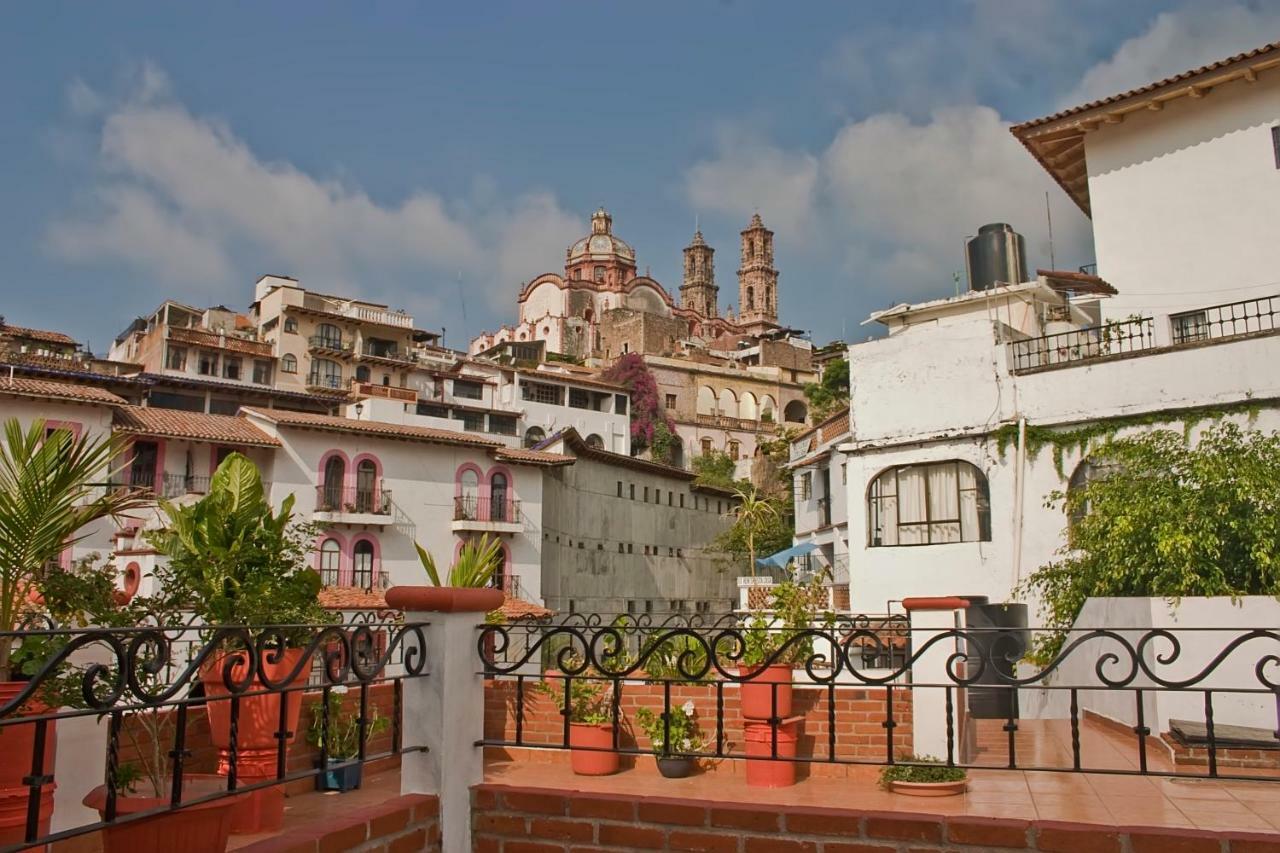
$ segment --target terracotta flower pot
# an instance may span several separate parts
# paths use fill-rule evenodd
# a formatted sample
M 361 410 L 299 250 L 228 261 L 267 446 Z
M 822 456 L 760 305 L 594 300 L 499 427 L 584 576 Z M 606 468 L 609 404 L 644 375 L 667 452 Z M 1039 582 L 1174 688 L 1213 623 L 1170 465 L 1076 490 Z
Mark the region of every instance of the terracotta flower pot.
M 785 718 L 791 716 L 792 706 L 792 685 L 793 667 L 785 664 L 774 664 L 766 667 L 754 666 L 740 666 L 738 670 L 740 678 L 745 679 L 740 683 L 742 716 L 747 719 L 767 720 L 773 718 Z M 773 697 L 776 683 L 776 707 Z
M 786 787 L 795 784 L 796 764 L 793 760 L 797 753 L 799 717 L 776 724 L 761 722 L 747 722 L 744 726 L 745 751 L 747 756 L 746 767 L 746 784 L 753 787 Z M 776 759 L 774 750 L 776 728 Z
M 571 768 L 576 775 L 595 776 L 611 775 L 619 770 L 621 756 L 613 749 L 612 724 L 570 723 Z
M 303 695 L 302 690 L 294 690 L 286 694 L 274 693 L 243 697 L 239 703 L 236 775 L 250 785 L 276 776 L 278 742 L 276 736 L 280 723 L 280 705 L 283 694 L 286 707 L 287 744 L 296 740 Z M 282 786 L 274 786 L 254 791 L 236 801 L 232 814 L 232 832 L 238 834 L 255 833 L 279 829 L 283 819 L 284 797 Z M 231 700 L 224 699 L 206 703 L 212 743 L 219 749 L 218 773 L 224 777 L 230 773 L 230 728 Z M 201 667 L 200 674 L 208 700 L 230 695 L 223 678 L 223 668 L 228 658 L 237 661 L 233 666 L 233 679 L 242 678 L 248 655 L 242 651 L 212 656 Z M 302 649 L 286 649 L 277 662 L 263 661 L 259 673 L 278 684 L 302 661 Z M 289 686 L 305 686 L 309 673 L 304 665 Z M 260 690 L 266 687 L 258 677 L 248 690 Z
M 955 781 L 939 782 L 912 782 L 895 780 L 890 782 L 890 788 L 892 792 L 911 796 L 924 797 L 932 797 L 951 796 L 964 793 L 967 788 L 967 780 L 963 779 Z
M 0 755 L 5 756 L 0 762 L 0 847 L 24 841 L 30 789 L 22 780 L 30 774 L 36 735 L 36 723 L 4 725 L 0 729 Z M 48 834 L 53 808 L 55 781 L 42 786 L 39 810 L 39 831 L 41 835 Z M 53 776 L 57 736 L 56 721 L 47 723 L 43 760 L 43 773 Z M 0 682 L 0 707 L 9 704 L 26 687 L 27 682 Z M 43 714 L 52 710 L 40 702 L 30 699 L 16 716 Z
M 503 591 L 496 588 L 475 588 L 420 586 L 397 586 L 387 590 L 385 595 L 388 606 L 402 611 L 457 612 L 469 612 L 486 613 L 501 607 L 505 599 Z
M 230 832 L 232 810 L 241 796 L 230 796 L 119 825 L 106 826 L 102 831 L 103 853 L 224 853 Z M 222 777 L 206 774 L 186 774 L 184 778 L 184 800 L 198 798 L 225 789 L 226 783 Z M 148 797 L 118 794 L 116 804 L 117 818 L 169 806 L 169 797 Z M 105 820 L 107 790 L 105 785 L 92 789 L 83 801 L 86 807 L 97 809 Z

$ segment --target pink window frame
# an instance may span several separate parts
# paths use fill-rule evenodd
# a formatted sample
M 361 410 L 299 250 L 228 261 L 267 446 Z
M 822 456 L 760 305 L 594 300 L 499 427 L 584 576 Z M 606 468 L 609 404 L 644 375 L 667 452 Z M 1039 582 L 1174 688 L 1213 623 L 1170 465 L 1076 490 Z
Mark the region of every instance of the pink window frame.
M 348 474 L 350 488 L 354 491 L 358 483 L 357 471 L 360 464 L 365 461 L 372 461 L 375 469 L 374 484 L 374 490 L 376 494 L 381 487 L 383 476 L 383 467 L 378 457 L 370 453 L 362 453 L 352 458 Z
M 376 537 L 368 533 L 361 533 L 352 537 L 350 544 L 349 559 L 344 586 L 354 586 L 355 572 L 355 546 L 362 541 L 368 541 L 372 546 L 373 551 L 369 582 L 371 587 L 376 587 L 381 568 L 381 554 L 380 543 Z
M 343 586 L 344 573 L 348 579 L 351 575 L 351 569 L 349 565 L 349 552 L 348 543 L 342 535 L 335 531 L 324 531 L 316 537 L 314 546 L 316 553 L 315 570 L 323 579 L 322 558 L 321 547 L 325 541 L 331 539 L 339 545 L 338 556 L 339 562 L 338 566 L 337 585 Z

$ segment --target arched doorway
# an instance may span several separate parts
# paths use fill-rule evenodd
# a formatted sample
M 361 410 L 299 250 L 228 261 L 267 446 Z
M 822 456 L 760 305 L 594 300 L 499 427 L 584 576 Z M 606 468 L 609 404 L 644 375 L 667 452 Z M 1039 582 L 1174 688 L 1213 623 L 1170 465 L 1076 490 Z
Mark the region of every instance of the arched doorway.
M 508 503 L 508 480 L 506 475 L 500 472 L 495 472 L 492 476 L 490 482 L 490 521 L 503 522 L 509 520 Z
M 372 460 L 366 459 L 358 462 L 356 474 L 356 504 L 358 512 L 373 512 L 379 509 L 377 497 L 377 466 Z
M 345 461 L 342 457 L 335 454 L 327 460 L 324 467 L 322 497 L 324 509 L 331 511 L 340 509 L 342 504 L 342 495 L 345 476 Z

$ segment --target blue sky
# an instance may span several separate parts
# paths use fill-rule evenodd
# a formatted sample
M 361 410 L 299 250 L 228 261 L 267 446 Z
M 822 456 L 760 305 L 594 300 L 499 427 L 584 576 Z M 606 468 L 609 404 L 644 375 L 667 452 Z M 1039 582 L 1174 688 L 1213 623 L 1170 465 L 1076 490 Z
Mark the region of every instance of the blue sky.
M 0 163 L 0 311 L 13 323 L 66 330 L 101 351 L 121 328 L 164 298 L 244 308 L 259 273 L 291 274 L 313 289 L 378 299 L 414 312 L 424 328 L 447 327 L 451 346 L 514 316 L 514 298 L 524 280 L 562 267 L 564 246 L 586 231 L 589 212 L 604 203 L 645 267 L 674 292 L 695 218 L 717 251 L 722 306 L 736 302 L 736 237 L 754 209 L 776 230 L 782 319 L 821 340 L 864 337 L 866 313 L 899 301 L 947 294 L 962 263 L 962 239 L 986 221 L 1007 220 L 1027 235 L 1034 264 L 1048 265 L 1043 192 L 1050 191 L 1059 267 L 1093 261 L 1087 223 L 1006 132 L 1007 125 L 1280 38 L 1280 2 L 957 0 L 953 2 L 790 4 L 734 1 L 716 3 L 254 4 L 42 3 L 10 7 L 0 37 Z

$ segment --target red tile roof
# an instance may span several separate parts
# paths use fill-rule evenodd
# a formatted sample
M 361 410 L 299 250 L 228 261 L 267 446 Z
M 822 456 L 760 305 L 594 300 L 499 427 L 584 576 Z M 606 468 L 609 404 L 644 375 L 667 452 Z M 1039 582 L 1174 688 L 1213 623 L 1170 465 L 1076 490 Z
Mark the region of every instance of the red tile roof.
M 505 448 L 498 440 L 476 436 L 466 433 L 434 428 L 377 421 L 358 420 L 350 418 L 274 409 L 270 410 L 245 407 L 245 412 L 280 426 L 302 428 L 425 442 L 490 449 Z
M 509 461 L 528 464 L 556 466 L 573 464 L 575 460 L 572 456 L 522 448 L 503 448 L 493 451 L 493 456 L 500 461 Z
M 366 590 L 362 588 L 327 586 L 321 589 L 318 598 L 320 605 L 326 609 L 337 610 L 389 610 L 383 591 L 378 589 Z
M 554 615 L 554 611 L 522 599 L 513 597 L 508 594 L 505 598 L 504 603 L 498 612 L 505 618 L 509 620 L 526 619 L 546 619 Z
M 224 335 L 210 330 L 193 328 L 169 328 L 168 335 L 170 340 L 202 346 L 213 347 L 264 357 L 272 357 L 272 346 L 269 342 L 252 340 L 232 335 Z
M 126 405 L 126 400 L 108 391 L 94 386 L 20 377 L 5 377 L 0 377 L 0 393 L 20 396 L 92 403 L 115 406 Z
M 1117 288 L 1097 276 L 1079 272 L 1037 269 L 1036 274 L 1045 278 L 1050 287 L 1056 290 L 1065 290 L 1080 293 L 1086 293 L 1112 295 L 1118 294 Z
M 19 338 L 23 338 L 73 346 L 78 346 L 78 342 L 73 338 L 61 332 L 42 330 L 17 326 L 5 323 L 0 323 L 0 334 Z
M 208 414 L 148 407 L 125 406 L 116 410 L 114 421 L 115 430 L 121 432 L 222 443 L 231 445 L 280 446 L 280 442 L 260 430 L 242 417 Z

